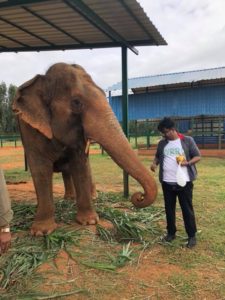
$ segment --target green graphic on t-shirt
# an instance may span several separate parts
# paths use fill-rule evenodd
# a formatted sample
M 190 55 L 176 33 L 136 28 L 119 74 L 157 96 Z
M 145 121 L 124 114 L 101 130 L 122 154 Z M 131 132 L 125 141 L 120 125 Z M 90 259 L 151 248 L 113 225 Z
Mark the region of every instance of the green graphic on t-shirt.
M 181 154 L 180 151 L 181 149 L 177 147 L 178 148 L 174 148 L 164 149 L 164 154 L 168 156 L 176 156 Z

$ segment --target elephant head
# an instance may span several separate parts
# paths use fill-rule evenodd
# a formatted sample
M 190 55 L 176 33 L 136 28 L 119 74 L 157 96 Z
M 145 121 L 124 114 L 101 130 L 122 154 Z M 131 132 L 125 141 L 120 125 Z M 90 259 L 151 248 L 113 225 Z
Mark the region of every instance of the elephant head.
M 119 166 L 139 182 L 144 189 L 144 193 L 138 192 L 132 196 L 131 200 L 136 207 L 144 207 L 152 204 L 157 194 L 157 189 L 155 181 L 148 171 L 142 164 L 128 142 L 107 100 L 104 92 L 94 83 L 92 79 L 81 66 L 62 63 L 57 63 L 48 70 L 45 75 L 38 75 L 31 80 L 27 82 L 19 88 L 13 105 L 13 109 L 20 117 L 25 122 L 40 132 L 50 140 L 54 137 L 65 146 L 77 143 L 78 137 L 82 135 L 85 140 L 90 139 L 99 143 Z

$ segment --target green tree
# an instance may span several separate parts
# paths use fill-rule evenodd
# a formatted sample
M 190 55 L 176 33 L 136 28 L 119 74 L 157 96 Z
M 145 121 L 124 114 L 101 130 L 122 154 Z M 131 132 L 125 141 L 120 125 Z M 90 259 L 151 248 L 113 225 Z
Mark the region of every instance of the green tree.
M 1 82 L 0 87 L 0 131 L 3 132 L 4 130 L 4 120 L 5 106 L 7 95 L 7 87 L 5 83 L 3 82 Z
M 16 86 L 12 85 L 11 83 L 8 89 L 6 85 L 3 81 L 0 85 L 0 130 L 3 134 L 8 133 L 14 133 L 18 132 L 16 119 L 12 111 L 12 104 L 16 91 Z
M 6 114 L 6 121 L 5 132 L 8 132 L 13 133 L 17 132 L 17 124 L 15 116 L 12 110 L 12 106 L 13 100 L 15 96 L 16 92 L 16 86 L 15 86 L 11 84 L 10 85 L 8 89 L 7 96 Z

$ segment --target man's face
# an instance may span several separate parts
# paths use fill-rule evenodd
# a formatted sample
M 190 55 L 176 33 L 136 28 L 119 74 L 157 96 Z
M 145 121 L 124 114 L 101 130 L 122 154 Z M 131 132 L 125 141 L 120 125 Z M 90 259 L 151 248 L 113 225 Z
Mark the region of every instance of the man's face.
M 168 140 L 174 140 L 178 138 L 177 132 L 176 132 L 175 128 L 167 129 L 169 128 L 164 128 L 161 133 L 164 138 Z

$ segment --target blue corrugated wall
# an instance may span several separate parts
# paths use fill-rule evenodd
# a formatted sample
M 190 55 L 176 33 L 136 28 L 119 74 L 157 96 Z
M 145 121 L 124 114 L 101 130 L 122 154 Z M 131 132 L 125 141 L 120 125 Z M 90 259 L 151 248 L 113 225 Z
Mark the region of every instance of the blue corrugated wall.
M 210 86 L 208 87 L 192 88 L 188 89 L 169 91 L 133 95 L 129 95 L 129 120 L 137 120 L 144 119 L 161 118 L 165 116 L 181 116 L 185 117 L 201 115 L 225 115 L 225 86 Z M 111 97 L 110 102 L 111 106 L 119 121 L 122 121 L 121 104 L 121 96 L 114 97 Z

